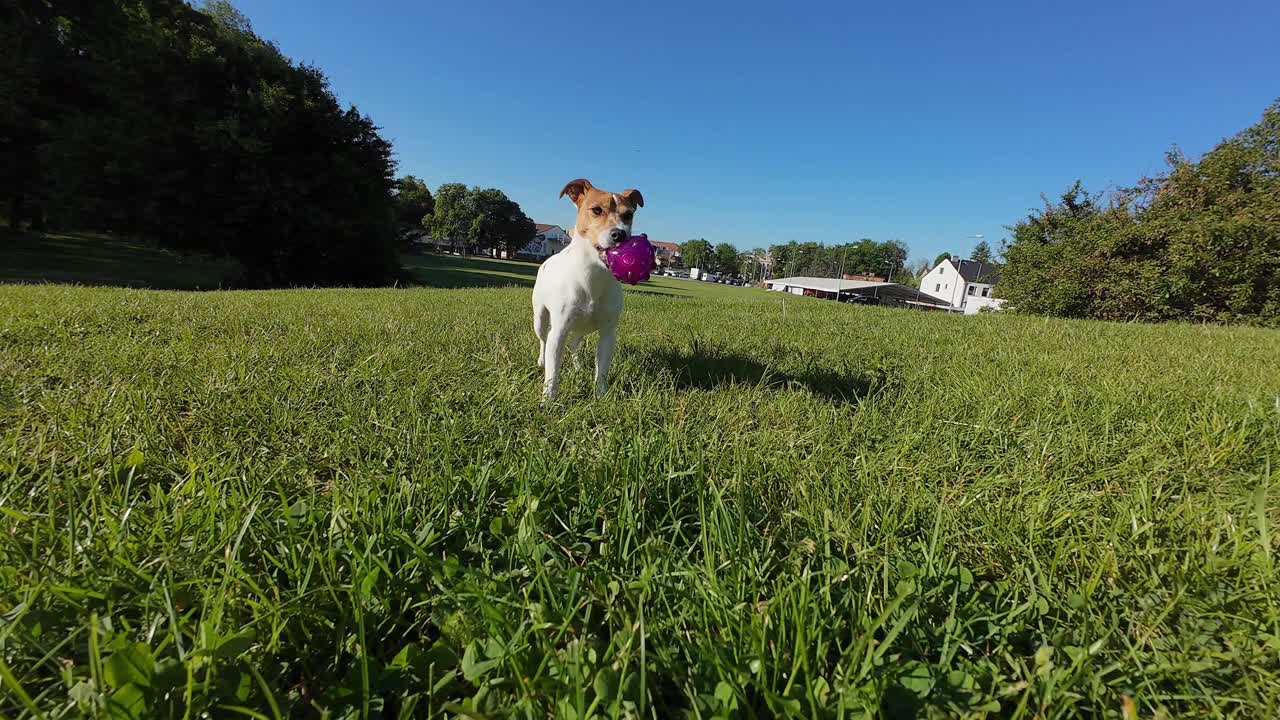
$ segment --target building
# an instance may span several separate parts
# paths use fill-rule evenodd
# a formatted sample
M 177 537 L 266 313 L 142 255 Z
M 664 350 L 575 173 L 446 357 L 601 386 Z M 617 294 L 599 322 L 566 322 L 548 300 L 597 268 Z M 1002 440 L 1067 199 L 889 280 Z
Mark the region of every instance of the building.
M 535 237 L 516 253 L 518 258 L 542 261 L 564 249 L 568 244 L 570 240 L 569 234 L 559 225 L 535 224 Z
M 652 241 L 650 244 L 656 248 L 656 260 L 659 267 L 667 268 L 681 265 L 681 255 L 679 245 L 675 243 Z
M 999 278 L 998 267 L 991 263 L 946 258 L 921 278 L 921 290 L 932 297 L 945 302 L 952 308 L 967 314 L 975 314 L 985 307 L 997 309 L 1005 302 L 995 297 L 994 287 Z
M 882 276 L 866 274 L 844 273 L 842 277 L 846 280 L 878 282 L 887 282 L 887 278 Z
M 937 310 L 951 310 L 950 306 L 945 302 L 908 286 L 890 282 L 808 277 L 787 277 L 765 281 L 769 290 L 855 303 Z

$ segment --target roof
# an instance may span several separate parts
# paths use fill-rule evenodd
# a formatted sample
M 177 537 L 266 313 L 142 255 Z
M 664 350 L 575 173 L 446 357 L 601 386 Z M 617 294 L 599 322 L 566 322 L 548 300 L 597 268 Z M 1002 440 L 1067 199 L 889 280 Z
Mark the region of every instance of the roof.
M 544 233 L 554 228 L 559 228 L 560 226 L 556 225 L 536 223 L 535 226 L 535 233 L 538 234 Z
M 949 308 L 950 304 L 913 288 L 898 283 L 842 280 L 831 278 L 801 277 L 789 277 L 770 280 L 766 284 L 777 286 L 797 287 L 824 292 L 837 292 L 864 295 L 873 294 L 884 299 L 912 305 L 923 305 Z
M 766 282 L 772 285 L 785 285 L 789 287 L 798 287 L 826 292 L 848 291 L 891 284 L 886 282 L 843 280 L 832 278 L 824 278 L 801 276 L 794 277 L 778 278 Z
M 675 243 L 669 242 L 651 241 L 650 244 L 659 248 L 672 252 L 679 253 L 679 245 Z
M 967 282 L 975 282 L 987 284 L 995 284 L 999 278 L 999 267 L 992 263 L 987 263 L 969 260 L 952 260 L 951 261 L 963 279 Z

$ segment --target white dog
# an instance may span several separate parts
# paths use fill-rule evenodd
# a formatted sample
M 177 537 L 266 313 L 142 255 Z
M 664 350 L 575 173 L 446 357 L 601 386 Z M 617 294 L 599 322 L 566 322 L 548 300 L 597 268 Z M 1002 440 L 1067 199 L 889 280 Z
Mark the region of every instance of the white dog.
M 631 189 L 614 193 L 595 188 L 586 178 L 570 181 L 562 190 L 560 196 L 568 195 L 577 207 L 577 217 L 569 245 L 540 266 L 533 292 L 534 329 L 540 341 L 539 366 L 545 368 L 543 402 L 553 400 L 557 394 L 565 346 L 575 353 L 582 336 L 598 331 L 595 382 L 598 395 L 606 394 L 608 387 L 608 375 L 616 345 L 616 334 L 623 307 L 622 286 L 605 264 L 605 251 L 630 237 L 634 212 L 644 204 L 641 192 Z

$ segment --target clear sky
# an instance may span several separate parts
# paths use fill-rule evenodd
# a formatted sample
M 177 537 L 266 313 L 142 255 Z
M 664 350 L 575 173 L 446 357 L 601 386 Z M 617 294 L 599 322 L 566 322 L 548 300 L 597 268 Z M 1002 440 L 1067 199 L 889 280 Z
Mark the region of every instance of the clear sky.
M 556 194 L 567 180 L 582 176 L 611 191 L 636 186 L 647 199 L 635 225 L 654 240 L 732 242 L 742 250 L 792 240 L 836 243 L 866 237 L 904 240 L 915 258 L 968 250 L 981 233 L 997 247 L 1005 228 L 1039 202 L 1039 193 L 1057 194 L 1078 177 L 1092 190 L 1121 185 L 1161 169 L 1165 152 L 1175 143 L 1194 156 L 1255 121 L 1280 92 L 1280 1 L 871 3 L 585 2 L 238 0 L 259 34 L 278 43 L 288 56 L 323 68 L 341 99 L 373 117 L 395 146 L 401 173 L 421 176 L 432 188 L 449 181 L 502 188 L 537 222 L 570 225 L 574 209 Z

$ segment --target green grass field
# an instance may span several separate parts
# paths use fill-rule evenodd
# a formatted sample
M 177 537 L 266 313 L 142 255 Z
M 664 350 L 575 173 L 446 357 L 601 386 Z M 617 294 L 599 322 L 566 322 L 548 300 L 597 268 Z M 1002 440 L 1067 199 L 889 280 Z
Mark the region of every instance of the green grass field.
M 1280 332 L 1201 326 L 1138 326 L 997 316 L 959 317 L 848 305 L 668 279 L 629 293 L 611 396 L 594 399 L 588 368 L 568 373 L 559 405 L 541 409 L 528 295 L 532 266 L 429 256 L 407 260 L 432 288 L 195 293 L 0 284 L 0 717 L 309 717 L 1275 717 L 1280 700 L 1280 577 L 1276 571 L 1280 430 Z

